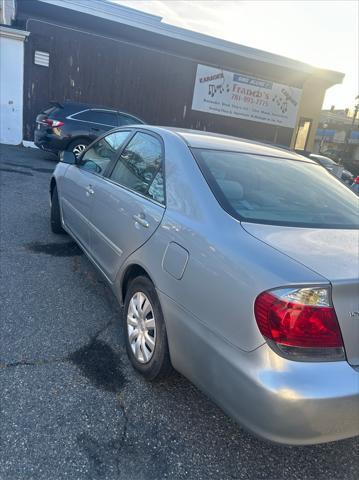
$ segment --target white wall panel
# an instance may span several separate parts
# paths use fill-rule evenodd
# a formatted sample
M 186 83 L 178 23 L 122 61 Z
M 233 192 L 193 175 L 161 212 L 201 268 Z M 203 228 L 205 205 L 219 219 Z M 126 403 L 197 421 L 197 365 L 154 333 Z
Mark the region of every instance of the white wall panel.
M 24 51 L 24 39 L 27 33 L 8 28 L 1 27 L 0 30 L 0 143 L 11 144 L 21 144 L 23 137 L 23 85 Z

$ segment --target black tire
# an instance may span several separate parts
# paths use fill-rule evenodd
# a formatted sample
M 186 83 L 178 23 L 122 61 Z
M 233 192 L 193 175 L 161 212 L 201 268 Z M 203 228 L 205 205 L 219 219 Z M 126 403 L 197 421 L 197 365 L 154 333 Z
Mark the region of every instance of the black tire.
M 53 233 L 58 234 L 64 234 L 65 232 L 63 228 L 62 229 L 61 216 L 59 201 L 58 197 L 57 186 L 55 185 L 52 193 L 51 210 L 50 218 L 51 220 L 51 229 Z
M 81 149 L 81 151 L 85 150 L 80 147 L 86 147 L 92 142 L 88 139 L 84 138 L 80 138 L 75 140 L 68 145 L 67 150 L 73 152 L 76 157 L 77 158 L 81 152 L 78 151 L 76 151 Z
M 171 373 L 172 369 L 168 347 L 166 328 L 160 303 L 154 286 L 147 276 L 139 276 L 132 281 L 129 286 L 126 293 L 123 312 L 123 322 L 126 348 L 129 359 L 135 369 L 144 376 L 147 380 L 158 380 L 167 376 Z M 156 337 L 154 349 L 150 360 L 146 363 L 141 363 L 136 357 L 131 347 L 128 330 L 127 319 L 130 301 L 133 296 L 136 292 L 141 292 L 145 294 L 151 304 L 155 320 L 156 330 Z

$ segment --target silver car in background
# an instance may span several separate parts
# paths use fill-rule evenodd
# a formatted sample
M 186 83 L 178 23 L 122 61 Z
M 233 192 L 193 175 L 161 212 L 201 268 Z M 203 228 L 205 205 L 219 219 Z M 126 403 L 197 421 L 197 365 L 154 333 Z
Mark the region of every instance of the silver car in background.
M 354 193 L 313 161 L 288 151 L 230 137 L 194 131 L 145 126 L 114 129 L 91 144 L 77 161 L 70 152 L 65 152 L 51 179 L 51 226 L 55 233 L 68 232 L 78 243 L 107 280 L 123 308 L 123 323 L 127 352 L 133 367 L 151 381 L 165 375 L 175 368 L 205 392 L 239 423 L 264 438 L 287 444 L 311 444 L 342 439 L 359 434 L 359 318 L 358 199 Z
M 312 161 L 313 160 L 348 185 L 351 185 L 354 179 L 354 175 L 350 171 L 346 170 L 343 166 L 339 164 L 330 158 L 319 154 L 310 154 L 309 157 Z

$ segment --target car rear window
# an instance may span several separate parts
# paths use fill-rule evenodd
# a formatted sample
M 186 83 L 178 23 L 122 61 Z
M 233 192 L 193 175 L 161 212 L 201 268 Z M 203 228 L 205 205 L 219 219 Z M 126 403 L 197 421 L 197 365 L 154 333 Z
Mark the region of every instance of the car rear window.
M 41 111 L 43 112 L 40 113 L 49 114 L 55 110 L 56 110 L 57 107 L 53 106 L 51 106 L 47 108 Z
M 46 115 L 49 117 L 50 115 L 53 119 L 54 115 L 63 115 L 64 110 L 62 105 L 61 104 L 53 103 L 45 109 L 42 110 L 41 113 Z
M 226 151 L 200 149 L 196 148 L 192 150 L 202 172 L 219 203 L 229 214 L 242 221 L 277 225 L 319 228 L 347 228 L 351 229 L 359 227 L 358 198 L 351 190 L 317 164 L 305 161 Z

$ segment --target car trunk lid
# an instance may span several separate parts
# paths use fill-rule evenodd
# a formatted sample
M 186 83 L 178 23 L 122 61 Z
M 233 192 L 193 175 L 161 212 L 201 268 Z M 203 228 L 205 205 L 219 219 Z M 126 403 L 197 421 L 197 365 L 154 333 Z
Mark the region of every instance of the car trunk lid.
M 332 283 L 332 298 L 342 333 L 348 362 L 353 365 L 359 365 L 359 230 L 301 228 L 277 226 L 248 223 L 242 223 L 243 228 L 250 234 L 302 264 L 319 274 Z

